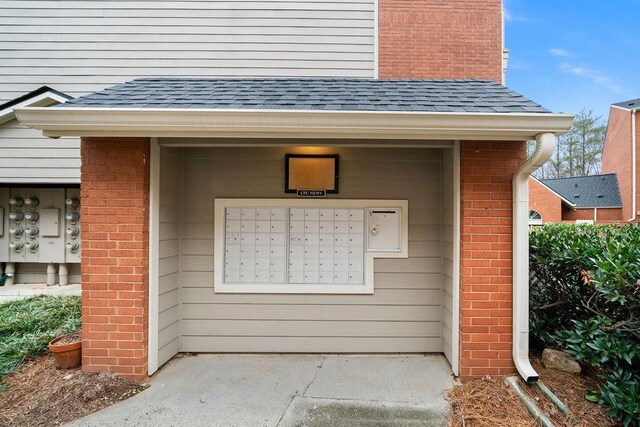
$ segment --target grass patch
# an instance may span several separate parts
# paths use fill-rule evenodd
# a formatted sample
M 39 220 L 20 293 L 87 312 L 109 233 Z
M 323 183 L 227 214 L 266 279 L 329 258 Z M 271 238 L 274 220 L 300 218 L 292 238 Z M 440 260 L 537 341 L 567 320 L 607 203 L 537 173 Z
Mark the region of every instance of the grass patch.
M 50 340 L 60 335 L 79 330 L 81 325 L 81 301 L 79 296 L 55 296 L 42 295 L 8 302 L 0 304 L 0 382 L 9 373 L 14 372 L 26 358 L 37 356 L 45 351 Z

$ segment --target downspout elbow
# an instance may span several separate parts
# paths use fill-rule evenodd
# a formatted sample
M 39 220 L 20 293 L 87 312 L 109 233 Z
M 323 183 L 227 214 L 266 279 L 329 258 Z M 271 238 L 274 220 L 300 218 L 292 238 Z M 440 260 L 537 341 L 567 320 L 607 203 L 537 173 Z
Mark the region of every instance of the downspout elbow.
M 529 247 L 528 224 L 529 213 L 528 198 L 528 180 L 532 173 L 546 163 L 552 156 L 557 139 L 553 133 L 543 133 L 536 136 L 536 148 L 533 154 L 520 165 L 513 176 L 513 304 L 512 313 L 513 332 L 512 355 L 514 363 L 521 377 L 528 383 L 534 383 L 540 378 L 531 365 L 529 358 Z

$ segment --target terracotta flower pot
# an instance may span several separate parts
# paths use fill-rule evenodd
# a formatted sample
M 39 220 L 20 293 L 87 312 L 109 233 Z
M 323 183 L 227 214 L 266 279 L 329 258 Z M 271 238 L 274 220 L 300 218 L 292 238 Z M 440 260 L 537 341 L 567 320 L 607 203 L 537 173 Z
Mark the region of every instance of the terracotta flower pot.
M 81 364 L 81 357 L 82 337 L 81 332 L 74 332 L 56 338 L 50 341 L 48 347 L 50 351 L 54 356 L 58 367 L 62 369 L 67 369 L 76 367 Z M 66 343 L 74 335 L 80 336 L 78 340 L 72 342 Z

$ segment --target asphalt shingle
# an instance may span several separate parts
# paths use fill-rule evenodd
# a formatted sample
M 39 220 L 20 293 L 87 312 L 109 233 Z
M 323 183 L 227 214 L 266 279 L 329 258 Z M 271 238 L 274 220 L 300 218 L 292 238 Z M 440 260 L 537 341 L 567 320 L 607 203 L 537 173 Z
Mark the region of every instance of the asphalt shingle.
M 546 185 L 569 201 L 575 204 L 577 208 L 588 208 L 621 207 L 622 203 L 616 174 L 604 174 L 602 175 L 596 175 L 562 178 L 541 180 L 542 183 Z
M 75 99 L 54 108 L 151 108 L 174 109 L 283 109 L 310 110 L 456 112 L 501 113 L 550 113 L 545 108 L 495 81 L 474 79 L 458 80 L 393 79 L 385 80 L 361 79 L 279 79 L 187 79 L 165 78 L 140 78 Z

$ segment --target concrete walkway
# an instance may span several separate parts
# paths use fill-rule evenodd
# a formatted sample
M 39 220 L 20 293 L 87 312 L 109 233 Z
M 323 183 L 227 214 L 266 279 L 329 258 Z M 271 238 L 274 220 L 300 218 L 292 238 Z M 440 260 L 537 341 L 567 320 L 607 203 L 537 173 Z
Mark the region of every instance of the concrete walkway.
M 449 365 L 442 356 L 345 356 L 301 355 L 198 355 L 173 360 L 151 379 L 151 388 L 125 401 L 75 422 L 74 426 L 307 426 L 445 426 L 448 409 L 444 394 L 453 384 Z
M 17 284 L 15 285 L 8 285 L 0 286 L 0 303 L 7 301 L 20 299 L 42 294 L 53 295 L 81 295 L 81 284 L 72 284 L 64 286 L 55 285 L 53 286 L 48 286 L 45 284 Z

